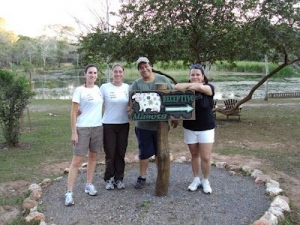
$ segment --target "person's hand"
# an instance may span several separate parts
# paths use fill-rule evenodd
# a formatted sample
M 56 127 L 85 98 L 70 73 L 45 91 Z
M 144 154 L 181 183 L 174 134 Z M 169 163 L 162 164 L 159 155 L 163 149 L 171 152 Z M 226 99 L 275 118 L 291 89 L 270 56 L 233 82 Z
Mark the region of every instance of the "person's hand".
M 72 134 L 71 141 L 72 139 L 72 144 L 74 147 L 77 143 L 78 145 L 78 134 L 76 133 L 77 134 Z
M 173 128 L 177 128 L 179 122 L 177 121 L 179 120 L 173 120 L 171 121 L 171 125 Z
M 131 118 L 133 111 L 131 107 L 129 106 L 128 105 L 127 110 L 128 118 L 131 119 Z

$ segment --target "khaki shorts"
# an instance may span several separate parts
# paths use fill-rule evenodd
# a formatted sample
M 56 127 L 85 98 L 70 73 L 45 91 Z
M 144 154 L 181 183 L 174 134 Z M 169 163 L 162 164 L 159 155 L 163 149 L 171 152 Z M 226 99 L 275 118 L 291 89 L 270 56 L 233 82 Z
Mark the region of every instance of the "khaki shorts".
M 98 126 L 96 127 L 77 127 L 78 141 L 77 145 L 73 146 L 73 154 L 79 156 L 83 156 L 87 155 L 88 151 L 99 153 L 103 146 L 103 126 Z

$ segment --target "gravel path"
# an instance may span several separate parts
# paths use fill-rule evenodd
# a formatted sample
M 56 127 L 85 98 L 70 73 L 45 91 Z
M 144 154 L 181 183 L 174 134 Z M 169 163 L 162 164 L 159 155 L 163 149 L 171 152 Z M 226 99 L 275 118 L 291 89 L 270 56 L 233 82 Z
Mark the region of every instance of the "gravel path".
M 126 169 L 124 182 L 126 185 L 126 190 L 113 190 L 107 191 L 104 187 L 103 175 L 104 165 L 98 166 L 95 176 L 95 185 L 100 193 L 96 196 L 88 196 L 83 190 L 86 175 L 85 173 L 79 174 L 74 191 L 75 195 L 75 205 L 70 207 L 64 207 L 64 195 L 66 184 L 66 175 L 62 179 L 55 182 L 44 190 L 42 200 L 41 211 L 45 214 L 47 223 L 59 225 L 126 224 L 160 224 L 183 224 L 188 225 L 192 224 L 211 225 L 223 224 L 230 225 L 237 225 L 250 224 L 261 217 L 268 209 L 271 202 L 266 193 L 264 185 L 256 184 L 250 177 L 239 175 L 231 176 L 227 170 L 212 167 L 210 180 L 213 191 L 211 195 L 204 194 L 201 190 L 194 192 L 187 191 L 187 187 L 192 179 L 191 167 L 189 163 L 183 164 L 172 162 L 168 195 L 164 197 L 155 197 L 155 186 L 157 171 L 154 163 L 149 164 L 147 181 L 149 185 L 140 191 L 133 188 L 138 174 L 138 164 L 128 164 Z

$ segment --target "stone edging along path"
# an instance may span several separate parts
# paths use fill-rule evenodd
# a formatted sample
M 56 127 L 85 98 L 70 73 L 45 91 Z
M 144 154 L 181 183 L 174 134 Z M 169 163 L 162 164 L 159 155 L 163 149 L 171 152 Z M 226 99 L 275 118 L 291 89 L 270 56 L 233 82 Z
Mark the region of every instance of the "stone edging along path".
M 289 198 L 283 195 L 282 196 L 283 191 L 280 187 L 279 181 L 272 180 L 269 176 L 265 174 L 261 171 L 257 169 L 252 170 L 250 167 L 246 166 L 231 165 L 225 162 L 212 162 L 212 165 L 218 168 L 227 170 L 229 174 L 233 176 L 238 173 L 241 173 L 252 177 L 255 183 L 260 184 L 265 184 L 266 188 L 266 192 L 272 199 L 272 201 L 269 208 L 264 214 L 261 218 L 252 223 L 252 225 L 269 224 L 278 224 L 279 220 L 285 220 L 284 212 L 290 212 L 289 202 Z M 39 201 L 42 196 L 42 190 L 52 184 L 52 182 L 62 179 L 62 176 L 53 180 L 46 178 L 39 184 L 34 183 L 29 186 L 30 196 L 24 200 L 22 206 L 23 212 L 26 216 L 25 217 L 25 222 L 29 223 L 32 221 L 39 221 L 41 225 L 46 225 L 46 219 L 44 214 L 38 211 Z M 186 156 L 181 156 L 174 160 L 171 153 L 171 161 L 179 163 L 183 163 L 187 162 Z M 136 159 L 132 161 L 126 160 L 126 163 L 137 163 L 138 161 L 137 157 L 134 158 Z M 86 163 L 83 163 L 81 169 L 84 172 L 86 169 Z M 68 173 L 68 168 L 66 168 L 64 173 Z

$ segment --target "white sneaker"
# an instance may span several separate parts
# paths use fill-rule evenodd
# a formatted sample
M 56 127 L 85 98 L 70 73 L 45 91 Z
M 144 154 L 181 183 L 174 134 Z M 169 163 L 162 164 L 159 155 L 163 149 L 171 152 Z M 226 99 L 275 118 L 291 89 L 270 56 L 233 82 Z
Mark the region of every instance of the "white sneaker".
M 207 194 L 211 194 L 212 192 L 212 190 L 209 182 L 208 179 L 202 179 L 202 183 L 201 181 L 202 184 L 203 192 Z
M 65 195 L 65 205 L 68 206 L 74 205 L 73 192 L 71 191 L 67 191 Z
M 106 190 L 113 190 L 114 188 L 114 183 L 113 179 L 109 179 L 111 180 L 107 180 L 106 183 Z
M 125 185 L 121 180 L 117 180 L 115 183 L 115 186 L 118 188 L 116 189 L 122 190 L 120 189 L 125 189 Z
M 200 178 L 199 177 L 195 177 L 192 183 L 188 186 L 188 190 L 191 191 L 196 191 L 201 184 Z
M 97 191 L 94 185 L 90 183 L 87 183 L 85 186 L 85 193 L 89 194 L 89 195 L 93 196 L 97 195 Z

